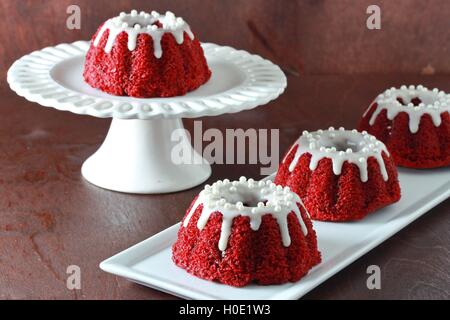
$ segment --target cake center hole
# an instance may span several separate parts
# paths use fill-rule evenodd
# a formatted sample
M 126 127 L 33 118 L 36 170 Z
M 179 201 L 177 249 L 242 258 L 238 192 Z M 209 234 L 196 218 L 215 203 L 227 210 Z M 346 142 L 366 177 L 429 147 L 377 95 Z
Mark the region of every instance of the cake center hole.
M 358 144 L 355 142 L 347 139 L 345 140 L 334 141 L 329 143 L 325 143 L 324 147 L 329 148 L 334 147 L 338 151 L 347 151 L 345 150 L 350 149 L 354 152 L 357 152 L 358 150 Z
M 422 101 L 419 97 L 414 97 L 408 101 L 404 101 L 407 100 L 401 97 L 397 97 L 397 100 L 401 105 L 406 106 L 410 103 L 411 103 L 415 106 L 414 107 L 420 106 L 418 105 L 423 102 Z
M 240 192 L 223 196 L 222 198 L 226 200 L 229 203 L 235 204 L 239 202 L 242 202 L 245 207 L 256 207 L 259 202 L 267 203 L 267 199 L 263 199 L 260 195 L 253 192 L 249 191 L 247 192 Z
M 137 22 L 132 25 L 133 29 L 136 26 L 140 26 L 142 28 L 146 28 L 147 26 L 151 26 L 155 25 L 159 28 L 163 27 L 162 26 L 160 22 L 157 21 L 153 23 L 141 23 Z

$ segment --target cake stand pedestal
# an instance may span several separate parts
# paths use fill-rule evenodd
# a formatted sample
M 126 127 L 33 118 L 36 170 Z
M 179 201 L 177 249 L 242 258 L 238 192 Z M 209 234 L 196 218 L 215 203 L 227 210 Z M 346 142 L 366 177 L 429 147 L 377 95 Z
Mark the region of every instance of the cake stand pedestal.
M 71 44 L 62 44 L 36 51 L 17 60 L 8 71 L 7 79 L 10 86 L 16 93 L 43 106 L 51 107 L 61 110 L 104 118 L 113 118 L 109 131 L 103 143 L 97 151 L 85 161 L 82 167 L 82 175 L 91 183 L 103 188 L 121 192 L 149 194 L 174 192 L 191 188 L 204 182 L 211 174 L 210 165 L 192 148 L 189 137 L 183 127 L 182 118 L 192 118 L 237 112 L 263 105 L 276 98 L 283 92 L 286 86 L 286 79 L 280 68 L 261 57 L 227 47 L 210 44 L 202 44 L 208 64 L 212 71 L 212 78 L 200 88 L 181 97 L 143 99 L 113 96 L 92 88 L 83 81 L 82 74 L 85 55 L 89 47 L 89 42 L 79 41 Z M 180 150 L 187 161 L 180 161 Z
M 82 167 L 82 174 L 87 180 L 96 185 L 104 188 L 118 191 L 136 193 L 158 193 L 173 192 L 193 187 L 205 181 L 211 174 L 210 165 L 192 148 L 188 138 L 184 132 L 184 128 L 181 119 L 141 120 L 133 120 L 113 119 L 108 133 L 105 140 L 99 149 L 85 161 Z M 172 154 L 175 146 L 188 154 L 188 159 L 193 160 L 192 164 L 175 162 Z M 172 134 L 177 129 L 177 141 L 171 140 Z

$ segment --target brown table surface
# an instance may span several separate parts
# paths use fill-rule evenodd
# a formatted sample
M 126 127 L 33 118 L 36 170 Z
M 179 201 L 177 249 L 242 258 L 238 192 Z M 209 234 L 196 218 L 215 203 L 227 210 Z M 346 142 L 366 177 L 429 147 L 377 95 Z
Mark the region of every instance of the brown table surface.
M 173 299 L 173 296 L 135 284 L 101 271 L 98 266 L 102 260 L 178 222 L 192 199 L 201 187 L 179 193 L 163 195 L 135 195 L 112 192 L 95 187 L 81 177 L 80 168 L 84 160 L 97 149 L 105 136 L 110 120 L 77 115 L 39 106 L 17 96 L 2 82 L 0 93 L 0 298 L 115 299 Z M 446 200 L 425 215 L 306 295 L 304 299 L 327 299 L 450 298 L 450 201 Z M 204 118 L 203 128 L 280 128 L 280 154 L 284 152 L 303 130 L 343 126 L 352 128 L 373 97 L 387 87 L 404 84 L 420 84 L 450 91 L 450 76 L 409 76 L 373 75 L 334 76 L 316 75 L 302 76 L 288 75 L 288 90 L 277 100 L 263 107 L 235 114 Z M 259 178 L 259 165 L 214 165 L 210 182 L 225 178 L 237 178 L 242 175 Z M 71 291 L 66 288 L 66 267 L 77 264 L 81 268 L 82 290 Z M 366 268 L 373 264 L 380 265 L 382 273 L 382 290 L 368 290 Z M 192 120 L 185 120 L 187 128 L 192 128 Z

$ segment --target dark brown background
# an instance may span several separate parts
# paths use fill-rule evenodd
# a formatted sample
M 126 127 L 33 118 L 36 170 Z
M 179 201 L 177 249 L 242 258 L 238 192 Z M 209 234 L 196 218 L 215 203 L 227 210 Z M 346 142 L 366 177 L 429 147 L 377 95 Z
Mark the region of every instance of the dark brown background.
M 126 195 L 99 189 L 87 183 L 80 175 L 80 167 L 83 161 L 98 148 L 107 131 L 109 120 L 76 115 L 40 107 L 17 96 L 9 89 L 5 81 L 6 70 L 14 60 L 25 54 L 49 45 L 89 38 L 101 22 L 121 11 L 138 10 L 171 10 L 188 20 L 200 40 L 229 45 L 259 54 L 281 65 L 288 77 L 288 90 L 277 100 L 264 107 L 242 113 L 202 119 L 204 128 L 280 128 L 280 153 L 284 152 L 301 131 L 333 126 L 353 127 L 372 98 L 378 93 L 393 85 L 421 84 L 450 91 L 450 64 L 449 53 L 450 1 L 440 0 L 364 1 L 334 0 L 311 1 L 249 0 L 208 1 L 200 0 L 140 1 L 30 1 L 0 0 L 0 11 L 3 15 L 0 24 L 0 109 L 0 298 L 56 298 L 60 299 L 121 298 L 167 299 L 173 297 L 104 273 L 97 268 L 100 261 L 176 223 L 182 216 L 186 207 L 200 188 L 174 194 L 155 196 Z M 448 200 L 310 293 L 305 298 L 329 299 L 450 298 L 450 234 L 450 204 Z M 244 175 L 259 178 L 259 166 L 215 165 L 210 181 Z M 65 26 L 67 5 L 76 3 L 82 9 L 82 30 L 68 31 Z M 82 272 L 82 291 L 68 291 L 65 286 L 67 265 L 80 265 Z M 366 9 L 369 4 L 378 4 L 382 10 L 382 30 L 370 31 L 366 28 Z M 382 272 L 382 290 L 369 291 L 366 287 L 366 267 L 372 264 L 380 265 Z M 187 120 L 185 125 L 190 129 L 193 121 Z

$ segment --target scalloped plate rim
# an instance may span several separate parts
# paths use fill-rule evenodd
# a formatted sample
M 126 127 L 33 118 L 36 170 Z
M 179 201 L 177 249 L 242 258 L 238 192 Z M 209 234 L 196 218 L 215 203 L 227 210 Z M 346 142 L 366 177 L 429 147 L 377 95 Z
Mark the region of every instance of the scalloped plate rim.
M 283 93 L 287 85 L 286 77 L 280 68 L 268 60 L 243 50 L 238 50 L 228 46 L 222 46 L 211 43 L 202 43 L 206 56 L 213 56 L 219 51 L 228 51 L 232 53 L 232 58 L 227 59 L 228 61 L 239 60 L 240 64 L 256 63 L 261 64 L 260 68 L 264 68 L 264 78 L 269 74 L 273 79 L 269 84 L 261 84 L 257 77 L 253 84 L 248 82 L 249 72 L 253 69 L 241 70 L 246 73 L 247 79 L 238 85 L 220 93 L 202 97 L 189 97 L 185 99 L 181 96 L 169 98 L 147 98 L 140 101 L 136 98 L 121 96 L 119 101 L 113 94 L 106 97 L 100 97 L 79 92 L 61 85 L 50 76 L 50 71 L 59 63 L 85 53 L 89 45 L 89 41 L 77 41 L 72 43 L 63 43 L 34 51 L 20 58 L 12 64 L 7 73 L 7 81 L 14 92 L 30 101 L 46 107 L 51 107 L 61 111 L 67 111 L 78 114 L 84 114 L 101 118 L 140 119 L 144 120 L 166 118 L 192 118 L 206 116 L 215 116 L 227 113 L 234 113 L 251 109 L 269 103 Z M 54 94 L 64 94 L 64 97 L 52 98 L 45 98 L 50 92 L 40 93 L 32 93 L 35 88 L 25 89 L 23 80 L 18 79 L 20 72 L 24 72 L 22 64 L 34 63 L 38 66 L 38 62 L 29 60 L 30 58 L 46 60 L 44 67 L 31 70 L 39 70 L 40 77 L 35 79 L 35 84 L 43 83 L 44 89 L 46 85 L 55 90 Z M 245 100 L 238 100 L 231 97 L 253 88 L 264 88 L 268 91 L 252 91 L 255 96 L 241 95 Z M 127 103 L 133 107 L 128 111 L 120 112 L 116 110 Z M 186 103 L 194 103 L 204 106 L 199 109 L 186 108 Z M 99 110 L 94 107 L 106 103 L 113 105 L 105 110 Z M 79 106 L 75 104 L 88 99 L 93 100 L 89 105 Z M 69 97 L 78 97 L 77 101 L 58 101 Z M 224 98 L 235 101 L 232 105 L 218 100 Z M 143 111 L 142 106 L 152 104 L 151 111 Z M 57 50 L 68 57 L 63 57 L 50 52 L 53 50 Z M 210 107 L 205 104 L 213 100 L 217 107 Z M 46 59 L 41 55 L 51 55 L 53 60 Z M 249 73 L 255 77 L 257 73 Z M 25 78 L 31 78 L 28 74 Z M 166 109 L 169 104 L 170 110 Z M 239 64 L 235 64 L 238 69 Z

